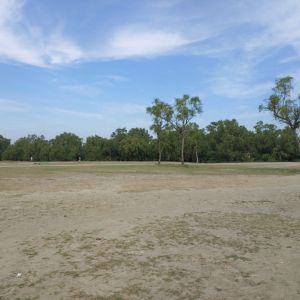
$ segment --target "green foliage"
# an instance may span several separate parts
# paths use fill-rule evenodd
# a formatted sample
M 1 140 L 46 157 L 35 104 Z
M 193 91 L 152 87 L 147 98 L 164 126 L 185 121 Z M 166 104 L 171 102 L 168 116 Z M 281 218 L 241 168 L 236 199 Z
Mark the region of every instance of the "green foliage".
M 125 128 L 117 128 L 111 135 L 111 151 L 112 159 L 115 160 L 126 160 L 125 154 L 122 152 L 120 146 L 122 142 L 127 136 L 127 129 Z
M 4 153 L 9 146 L 10 144 L 10 140 L 6 138 L 1 135 L 0 136 L 0 160 L 2 160 L 3 153 Z
M 19 139 L 13 144 L 8 147 L 3 154 L 3 159 L 26 161 L 32 160 L 39 161 L 45 161 L 49 160 L 49 142 L 45 140 L 44 136 L 30 135 Z
M 192 162 L 219 162 L 242 161 L 282 161 L 295 160 L 297 156 L 297 147 L 292 130 L 288 127 L 281 129 L 274 125 L 258 122 L 252 131 L 238 124 L 237 120 L 219 120 L 208 125 L 205 130 L 194 123 L 189 123 L 185 138 L 185 160 Z M 32 157 L 34 161 L 61 160 L 76 160 L 80 157 L 86 160 L 128 160 L 135 161 L 154 160 L 156 156 L 156 141 L 150 136 L 148 131 L 142 128 L 133 128 L 128 131 L 124 128 L 118 128 L 109 139 L 98 136 L 89 136 L 83 146 L 82 141 L 77 135 L 70 133 L 64 133 L 49 142 L 42 136 L 31 135 L 19 139 L 13 144 L 8 144 L 10 140 L 4 139 L 5 149 L 2 155 L 2 159 L 17 160 L 28 160 Z M 181 151 L 181 146 L 179 142 L 181 137 L 179 132 L 169 127 L 162 131 L 162 161 L 177 161 Z
M 165 130 L 162 135 L 162 139 L 163 143 L 162 142 L 163 147 L 162 160 L 169 161 L 178 161 L 178 157 L 180 156 L 180 146 L 179 142 L 178 142 L 180 138 L 177 132 L 173 130 Z
M 173 111 L 172 107 L 168 104 L 161 101 L 160 99 L 156 98 L 153 102 L 152 106 L 146 108 L 146 112 L 152 116 L 152 119 L 153 123 L 150 128 L 152 130 L 159 136 L 165 128 L 166 129 L 170 124 L 170 122 L 172 117 Z
M 181 98 L 176 98 L 175 101 L 174 109 L 175 113 L 173 121 L 176 130 L 181 134 L 187 130 L 188 130 L 188 126 L 191 120 L 197 115 L 201 113 L 202 113 L 202 105 L 201 101 L 199 97 L 191 97 L 188 95 L 183 95 L 183 97 Z
M 244 126 L 240 126 L 234 118 L 233 120 L 221 120 L 217 122 L 213 122 L 206 127 L 207 133 L 208 151 L 207 156 L 208 161 L 250 161 L 253 159 L 252 155 L 253 151 L 252 134 Z
M 150 128 L 152 130 L 156 133 L 157 137 L 158 153 L 158 163 L 160 163 L 161 159 L 163 146 L 162 145 L 162 137 L 165 130 L 170 126 L 170 122 L 173 114 L 173 110 L 171 106 L 161 101 L 160 99 L 156 98 L 154 101 L 152 106 L 146 108 L 146 112 L 152 116 L 152 119 L 153 123 Z
M 152 107 L 147 107 L 146 111 L 152 116 L 153 123 L 150 128 L 155 132 L 157 136 L 158 148 L 158 164 L 161 160 L 163 146 L 162 143 L 163 142 L 162 138 L 167 135 L 167 131 L 174 129 L 177 133 L 180 139 L 181 143 L 181 163 L 184 164 L 184 158 L 185 138 L 190 128 L 190 122 L 194 117 L 202 112 L 202 105 L 201 100 L 197 97 L 191 97 L 188 95 L 183 95 L 183 98 L 175 98 L 175 103 L 173 107 L 168 104 L 163 102 L 157 98 L 154 101 Z
M 199 97 L 195 96 L 196 97 L 191 97 L 188 95 L 183 95 L 183 98 L 176 98 L 175 101 L 173 118 L 171 119 L 171 123 L 173 127 L 179 135 L 181 140 L 181 163 L 184 164 L 185 142 L 185 138 L 187 134 L 191 127 L 190 124 L 191 120 L 203 111 L 202 108 L 202 103 Z
M 134 160 L 141 161 L 149 159 L 150 156 L 151 158 L 152 146 L 152 139 L 147 130 L 146 130 L 142 128 L 132 128 L 128 133 L 126 137 L 121 140 L 120 145 L 120 150 L 123 154 L 125 156 L 126 160 Z
M 279 139 L 275 148 L 274 147 L 273 155 L 276 161 L 289 161 L 297 159 L 298 153 L 298 145 L 295 141 L 295 137 L 293 131 L 288 127 L 284 128 L 286 129 L 281 130 L 279 137 Z
M 205 161 L 205 154 L 206 154 L 208 150 L 208 145 L 207 140 L 204 129 L 199 129 L 199 126 L 195 123 L 191 123 L 190 126 L 189 130 L 186 137 L 186 147 L 185 156 L 188 161 L 197 162 L 201 162 Z
M 109 141 L 111 157 L 112 160 L 126 160 L 135 161 L 150 160 L 154 159 L 154 145 L 152 137 L 149 135 L 148 131 L 143 128 L 133 128 L 128 131 L 124 128 L 119 128 L 112 133 L 110 141 Z
M 89 161 L 106 160 L 110 160 L 111 158 L 109 140 L 96 135 L 95 136 L 87 137 L 85 145 L 84 143 L 83 150 L 84 158 Z
M 258 160 L 268 161 L 272 161 L 276 159 L 275 158 L 273 154 L 273 152 L 278 142 L 278 138 L 280 133 L 280 131 L 275 125 L 271 124 L 265 124 L 261 121 L 254 126 L 255 130 L 255 158 Z
M 82 139 L 76 135 L 71 133 L 66 133 L 66 132 L 57 136 L 52 140 L 50 141 L 51 145 L 50 154 L 50 160 L 64 161 L 68 161 L 77 160 L 82 156 Z
M 282 130 L 277 128 L 274 124 L 265 124 L 261 121 L 256 124 L 255 129 L 255 148 L 256 150 L 255 155 L 255 159 L 258 160 L 269 161 L 292 160 L 297 157 L 297 147 L 292 130 L 288 127 Z
M 271 112 L 275 120 L 287 125 L 291 129 L 298 148 L 300 154 L 300 147 L 299 138 L 296 131 L 300 128 L 300 95 L 296 98 L 292 100 L 292 94 L 293 86 L 292 82 L 294 77 L 288 76 L 276 80 L 273 90 L 273 94 L 265 101 L 265 104 L 260 105 L 259 108 L 260 111 L 264 110 Z

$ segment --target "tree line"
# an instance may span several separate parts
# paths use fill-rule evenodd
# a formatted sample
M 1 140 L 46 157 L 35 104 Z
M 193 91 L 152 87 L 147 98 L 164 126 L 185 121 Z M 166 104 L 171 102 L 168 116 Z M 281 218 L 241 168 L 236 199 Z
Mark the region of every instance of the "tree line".
M 75 134 L 65 132 L 48 141 L 44 136 L 30 135 L 21 138 L 12 143 L 0 134 L 0 160 L 39 161 L 68 161 L 79 160 L 96 161 L 104 160 L 137 161 L 158 160 L 158 164 L 162 161 L 181 161 L 182 165 L 185 161 L 194 162 L 236 162 L 259 161 L 288 161 L 297 159 L 300 151 L 299 140 L 297 132 L 300 126 L 300 96 L 296 99 L 291 99 L 292 89 L 292 77 L 289 76 L 276 80 L 272 95 L 258 109 L 266 110 L 272 113 L 274 119 L 286 125 L 283 129 L 273 124 L 266 124 L 260 121 L 250 130 L 238 123 L 235 119 L 212 122 L 205 128 L 201 128 L 195 123 L 191 121 L 202 112 L 202 103 L 200 98 L 184 95 L 180 98 L 176 98 L 173 106 L 158 99 L 153 100 L 152 106 L 147 107 L 146 112 L 152 116 L 151 130 L 155 133 L 156 137 L 151 136 L 148 130 L 141 128 L 133 128 L 129 130 L 125 128 L 117 128 L 108 139 L 97 135 L 87 137 L 85 141 Z
M 191 162 L 209 162 L 284 161 L 297 159 L 297 147 L 292 130 L 288 127 L 281 129 L 272 124 L 266 124 L 260 121 L 255 125 L 254 130 L 249 130 L 234 120 L 222 120 L 210 123 L 205 129 L 200 129 L 196 123 L 189 123 L 189 129 L 185 136 L 184 160 Z M 145 128 L 133 128 L 129 130 L 120 127 L 112 133 L 110 138 L 106 138 L 95 135 L 86 138 L 85 142 L 78 136 L 72 133 L 63 133 L 50 140 L 46 140 L 44 136 L 30 135 L 21 138 L 12 143 L 6 138 L 0 135 L 0 156 L 2 160 L 11 160 L 28 161 L 32 159 L 36 161 L 71 161 L 81 159 L 91 161 L 111 160 L 128 161 L 152 161 L 158 159 L 157 138 L 153 138 Z M 181 138 L 180 132 L 170 129 L 162 132 L 160 138 L 161 147 L 160 160 L 165 161 L 180 161 L 182 148 L 180 142 Z

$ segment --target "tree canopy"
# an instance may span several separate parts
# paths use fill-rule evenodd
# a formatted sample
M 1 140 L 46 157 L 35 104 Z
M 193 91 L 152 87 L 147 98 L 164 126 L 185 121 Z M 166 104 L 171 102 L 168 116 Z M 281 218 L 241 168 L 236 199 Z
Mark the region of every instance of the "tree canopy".
M 189 126 L 192 119 L 199 114 L 202 113 L 202 103 L 199 97 L 195 96 L 196 97 L 191 97 L 188 95 L 183 95 L 183 98 L 176 98 L 175 101 L 173 119 L 172 117 L 171 123 L 175 129 L 178 133 L 181 139 L 181 164 L 184 164 L 184 156 L 185 138 L 187 134 L 191 127 Z
M 159 165 L 161 161 L 162 151 L 162 147 L 161 142 L 162 144 L 163 131 L 167 129 L 170 125 L 170 122 L 172 117 L 173 111 L 172 107 L 168 104 L 161 101 L 160 99 L 156 98 L 153 102 L 152 106 L 146 108 L 146 112 L 152 116 L 152 119 L 153 123 L 150 127 L 150 129 L 154 131 L 157 136 L 158 152 L 158 163 Z
M 294 135 L 296 143 L 297 144 L 299 153 L 300 153 L 300 145 L 298 136 L 297 131 L 300 127 L 300 94 L 295 98 L 292 97 L 293 85 L 293 77 L 287 76 L 279 79 L 275 81 L 275 85 L 272 90 L 273 92 L 265 102 L 258 107 L 261 112 L 262 110 L 271 112 L 275 120 L 276 120 L 290 127 Z
M 242 161 L 289 161 L 297 158 L 297 151 L 292 130 L 288 126 L 282 129 L 272 124 L 266 124 L 260 121 L 255 126 L 253 130 L 248 129 L 234 120 L 221 120 L 211 123 L 205 128 L 200 128 L 196 123 L 190 123 L 185 138 L 185 146 L 184 150 L 185 160 L 191 162 L 219 162 Z M 129 130 L 125 128 L 118 128 L 112 134 L 110 138 L 105 138 L 97 135 L 88 137 L 84 140 L 73 133 L 63 133 L 48 141 L 44 136 L 30 135 L 21 138 L 12 143 L 6 138 L 1 135 L 0 142 L 1 156 L 3 160 L 13 160 L 30 161 L 32 156 L 34 161 L 55 161 L 59 160 L 68 161 L 77 161 L 80 156 L 82 160 L 125 160 L 136 161 L 157 160 L 157 140 L 151 136 L 145 128 L 133 128 Z M 180 134 L 173 128 L 166 128 L 162 133 L 163 147 L 161 161 L 181 161 L 181 153 Z

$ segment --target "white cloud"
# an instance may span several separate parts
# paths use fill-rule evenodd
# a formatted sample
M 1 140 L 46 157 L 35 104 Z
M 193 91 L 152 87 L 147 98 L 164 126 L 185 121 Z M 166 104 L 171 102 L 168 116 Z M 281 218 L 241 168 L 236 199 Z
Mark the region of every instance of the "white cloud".
M 16 21 L 20 19 L 20 10 L 22 6 L 24 1 L 18 0 L 1 0 L 0 3 L 0 24 L 4 24 L 6 22 L 11 21 L 11 17 L 12 18 Z
M 144 57 L 155 56 L 167 53 L 192 42 L 179 32 L 171 30 L 152 29 L 150 24 L 139 26 L 132 26 L 122 27 L 108 34 L 105 42 L 101 41 L 102 46 L 95 51 L 96 46 L 90 45 L 86 50 L 78 45 L 68 37 L 64 35 L 62 28 L 55 28 L 52 31 L 48 32 L 37 26 L 30 24 L 23 13 L 23 7 L 27 2 L 24 0 L 1 0 L 0 7 L 0 60 L 5 61 L 13 61 L 43 67 L 70 64 L 83 60 L 112 59 L 119 59 L 131 57 Z
M 48 63 L 52 65 L 56 65 L 73 63 L 79 60 L 84 57 L 83 51 L 79 47 L 62 35 L 62 33 L 58 31 L 59 32 L 52 33 L 47 43 L 45 43 L 44 50 L 44 56 Z
M 148 57 L 160 55 L 167 53 L 193 42 L 193 41 L 186 38 L 180 33 L 176 32 L 143 28 L 139 28 L 139 26 L 131 26 L 126 28 L 122 28 L 114 32 L 107 43 L 104 49 L 100 50 L 100 56 L 106 58 L 119 59 L 133 57 Z
M 54 32 L 42 33 L 40 28 L 28 24 L 22 10 L 25 1 L 19 0 L 1 0 L 0 5 L 0 59 L 3 61 L 10 60 L 42 67 L 53 65 L 67 64 L 75 62 L 82 58 L 83 54 L 80 48 L 73 42 L 62 34 L 61 30 L 56 29 Z
M 22 0 L 0 0 L 0 60 L 19 62 L 44 67 L 71 64 L 81 61 L 119 59 L 141 57 L 153 57 L 178 51 L 191 54 L 217 58 L 232 55 L 235 50 L 243 51 L 244 55 L 256 57 L 273 52 L 269 49 L 289 46 L 293 51 L 290 57 L 282 58 L 282 62 L 296 61 L 300 59 L 300 20 L 299 16 L 300 6 L 300 0 L 271 0 L 263 0 L 259 3 L 247 0 L 237 2 L 228 0 L 226 4 L 218 3 L 200 4 L 196 1 L 168 0 L 149 2 L 140 12 L 137 8 L 135 15 L 141 14 L 140 18 L 135 18 L 129 12 L 127 20 L 121 25 L 115 24 L 104 32 L 99 27 L 99 34 L 92 40 L 84 40 L 84 36 L 78 36 L 78 43 L 64 33 L 62 28 L 47 30 L 29 22 L 24 12 L 24 7 L 30 1 Z
M 239 49 L 245 51 L 245 55 L 250 55 L 257 57 L 268 54 L 271 55 L 274 53 L 274 49 L 289 47 L 295 52 L 292 59 L 296 60 L 300 58 L 300 17 L 299 19 L 300 4 L 300 0 L 288 0 L 284 1 L 276 0 L 263 0 L 259 2 L 247 0 L 241 2 L 237 16 L 233 25 L 233 28 L 238 28 L 239 26 L 243 26 L 244 31 L 236 36 L 233 41 L 233 49 Z M 282 60 L 282 62 L 290 60 L 286 58 Z

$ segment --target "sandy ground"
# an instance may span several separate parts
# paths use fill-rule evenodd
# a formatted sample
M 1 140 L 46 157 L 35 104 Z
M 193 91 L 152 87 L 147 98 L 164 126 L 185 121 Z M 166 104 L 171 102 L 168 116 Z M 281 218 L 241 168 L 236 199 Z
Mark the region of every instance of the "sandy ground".
M 0 163 L 0 299 L 221 299 L 300 299 L 300 163 L 203 165 L 192 169 L 173 166 L 167 168 L 138 163 L 74 164 L 58 163 L 54 164 L 10 163 Z

